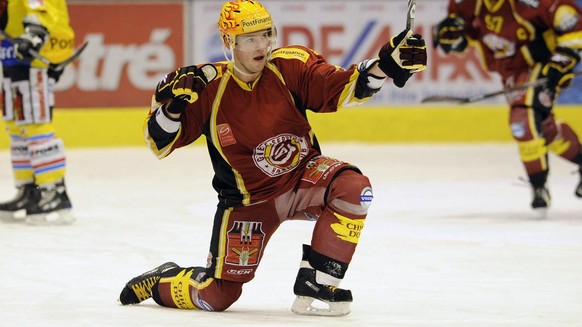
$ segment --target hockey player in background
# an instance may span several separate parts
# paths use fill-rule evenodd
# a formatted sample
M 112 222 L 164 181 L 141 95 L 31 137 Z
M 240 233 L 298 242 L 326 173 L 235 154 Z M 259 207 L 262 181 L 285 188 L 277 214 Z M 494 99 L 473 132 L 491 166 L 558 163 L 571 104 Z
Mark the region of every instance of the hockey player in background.
M 13 200 L 0 203 L 0 219 L 4 222 L 25 222 L 35 224 L 69 224 L 75 221 L 71 211 L 72 206 L 67 194 L 64 182 L 65 168 L 65 155 L 63 141 L 55 135 L 52 113 L 54 102 L 53 89 L 62 72 L 49 69 L 47 65 L 33 55 L 39 54 L 52 62 L 61 62 L 72 55 L 74 47 L 74 33 L 69 24 L 68 12 L 65 0 L 10 0 L 1 20 L 4 37 L 1 42 L 2 80 L 2 100 L 0 104 L 11 144 L 11 156 L 17 194 Z
M 201 136 L 205 136 L 215 174 L 212 184 L 219 198 L 206 267 L 182 267 L 169 262 L 130 280 L 119 295 L 123 305 L 139 303 L 151 297 L 160 306 L 211 311 L 224 311 L 239 298 L 244 284 L 253 279 L 269 240 L 283 221 L 295 219 L 312 220 L 315 224 L 310 245 L 303 245 L 303 255 L 294 287 L 296 299 L 291 309 L 298 314 L 342 316 L 350 313 L 351 290 L 338 288 L 356 249 L 372 197 L 372 189 L 368 178 L 354 165 L 322 155 L 306 115 L 306 110 L 323 113 L 361 104 L 377 93 L 388 76 L 398 87 L 402 87 L 413 74 L 426 68 L 426 50 L 422 38 L 407 30 L 394 37 L 380 49 L 378 58 L 364 61 L 345 70 L 329 64 L 316 52 L 301 45 L 274 49 L 276 31 L 268 11 L 258 1 L 230 1 L 221 8 L 218 25 L 227 57 L 225 62 L 184 67 L 166 75 L 157 87 L 145 130 L 147 144 L 158 158 L 164 158 L 175 150 L 191 143 Z M 315 300 L 328 304 L 316 307 L 311 304 Z
M 544 85 L 513 92 L 507 96 L 510 112 L 509 120 L 512 134 L 518 145 L 520 156 L 532 187 L 533 198 L 531 204 L 532 208 L 544 213 L 550 205 L 551 197 L 546 183 L 549 171 L 548 150 L 578 166 L 582 176 L 582 159 L 581 146 L 578 136 L 569 124 L 556 118 L 552 109 L 562 89 L 568 87 L 574 75 L 573 70 L 579 61 L 582 47 L 582 20 L 580 8 L 571 0 L 465 0 L 459 1 L 449 0 L 448 16 L 434 27 L 433 42 L 435 47 L 439 46 L 445 53 L 463 53 L 468 46 L 474 46 L 481 57 L 485 68 L 500 75 L 506 88 L 547 78 Z M 582 177 L 574 191 L 576 197 L 582 197 Z

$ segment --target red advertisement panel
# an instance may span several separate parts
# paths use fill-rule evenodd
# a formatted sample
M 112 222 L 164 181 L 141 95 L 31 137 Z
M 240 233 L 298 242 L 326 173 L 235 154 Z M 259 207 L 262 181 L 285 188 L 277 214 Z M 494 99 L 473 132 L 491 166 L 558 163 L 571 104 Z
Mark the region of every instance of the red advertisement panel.
M 86 41 L 88 46 L 78 60 L 67 67 L 56 88 L 56 107 L 76 107 L 148 106 L 154 87 L 163 75 L 183 63 L 184 45 L 184 36 L 183 4 L 168 4 L 69 4 L 69 10 L 71 23 L 75 31 L 77 48 Z

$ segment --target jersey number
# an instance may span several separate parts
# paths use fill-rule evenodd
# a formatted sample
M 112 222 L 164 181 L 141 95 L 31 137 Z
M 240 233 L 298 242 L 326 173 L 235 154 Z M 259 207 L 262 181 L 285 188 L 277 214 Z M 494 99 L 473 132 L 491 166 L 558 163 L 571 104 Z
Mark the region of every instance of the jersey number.
M 485 21 L 487 29 L 492 31 L 497 34 L 499 33 L 502 27 L 503 23 L 503 17 L 501 16 L 496 16 L 486 15 L 485 17 Z

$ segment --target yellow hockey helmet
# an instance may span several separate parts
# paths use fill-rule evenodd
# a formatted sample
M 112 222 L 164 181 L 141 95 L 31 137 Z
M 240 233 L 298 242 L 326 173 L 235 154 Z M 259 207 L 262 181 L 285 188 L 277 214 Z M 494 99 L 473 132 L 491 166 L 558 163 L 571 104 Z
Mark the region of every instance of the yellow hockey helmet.
M 262 4 L 257 1 L 251 0 L 238 0 L 234 1 L 229 1 L 224 4 L 221 10 L 218 25 L 224 46 L 230 49 L 234 48 L 236 37 L 241 34 L 250 33 L 269 29 L 273 30 L 273 25 L 271 15 Z

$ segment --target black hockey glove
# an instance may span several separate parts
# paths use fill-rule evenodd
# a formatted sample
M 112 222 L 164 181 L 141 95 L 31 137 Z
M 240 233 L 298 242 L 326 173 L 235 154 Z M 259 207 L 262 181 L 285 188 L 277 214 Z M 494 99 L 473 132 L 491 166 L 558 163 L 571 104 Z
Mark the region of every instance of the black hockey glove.
M 426 69 L 427 60 L 426 47 L 421 35 L 416 34 L 412 36 L 412 31 L 405 30 L 394 37 L 379 50 L 379 57 L 378 66 L 388 77 L 392 78 L 394 84 L 399 88 L 403 87 L 412 74 Z
M 199 97 L 199 93 L 203 91 L 207 84 L 212 81 L 217 77 L 218 73 L 217 69 L 211 64 L 207 64 L 200 67 L 194 65 L 181 68 L 173 72 L 166 75 L 157 85 L 155 93 L 155 100 L 160 103 L 168 103 L 166 110 L 172 113 L 179 113 L 183 111 L 187 103 L 193 103 L 197 101 Z
M 34 53 L 38 54 L 38 53 L 48 38 L 49 34 L 46 28 L 40 25 L 29 23 L 25 23 L 25 33 L 21 35 L 15 39 L 14 48 L 14 54 L 17 59 L 23 61 L 32 61 L 35 57 Z
M 567 88 L 574 77 L 573 70 L 580 60 L 581 59 L 578 53 L 573 50 L 568 48 L 558 47 L 544 67 L 542 73 L 547 77 L 546 88 L 554 91 L 558 91 L 562 88 Z
M 58 70 L 51 69 L 50 65 L 48 71 L 48 77 L 54 79 L 56 84 L 59 80 L 64 71 L 64 69 Z
M 464 28 L 464 21 L 460 18 L 453 16 L 449 16 L 436 25 L 433 29 L 433 48 L 440 46 L 445 53 L 454 52 L 463 52 L 466 48 L 468 44 Z

